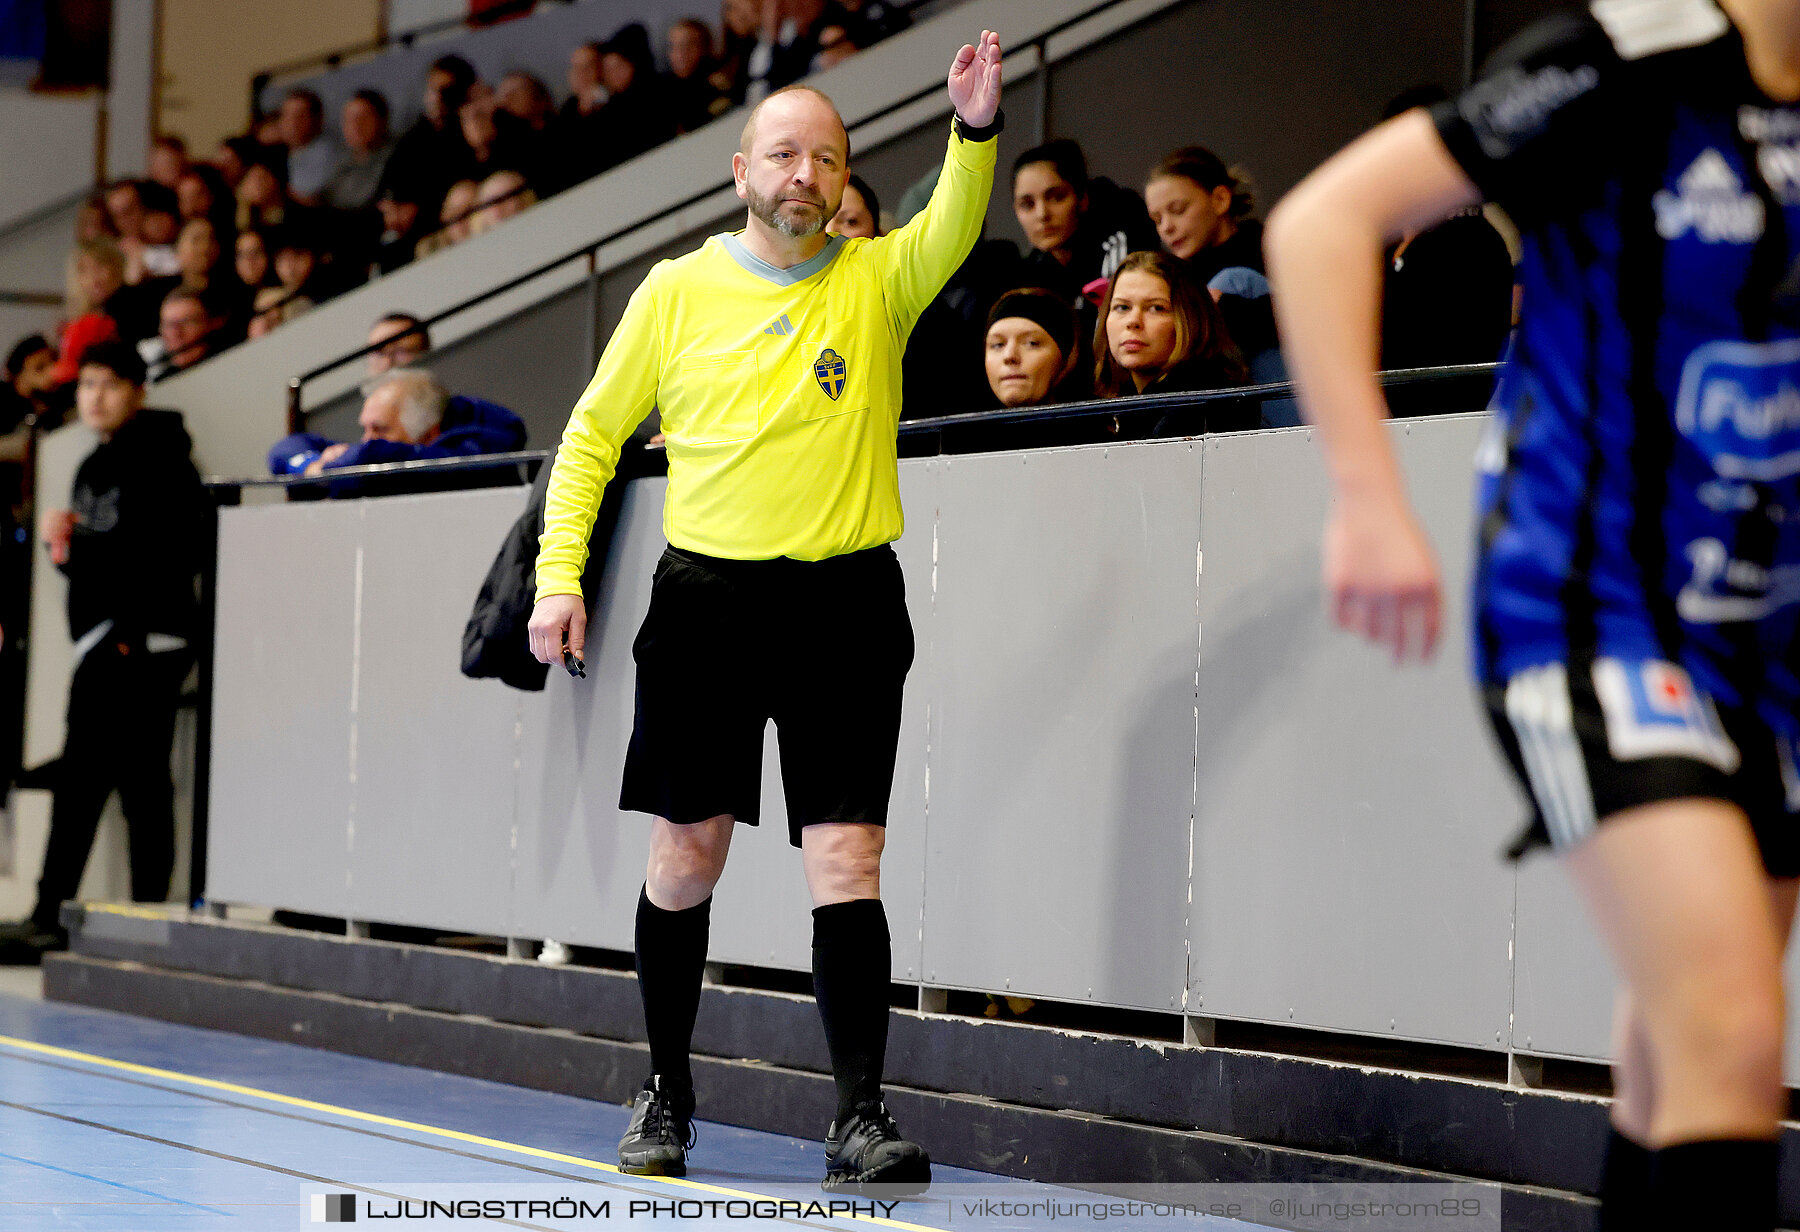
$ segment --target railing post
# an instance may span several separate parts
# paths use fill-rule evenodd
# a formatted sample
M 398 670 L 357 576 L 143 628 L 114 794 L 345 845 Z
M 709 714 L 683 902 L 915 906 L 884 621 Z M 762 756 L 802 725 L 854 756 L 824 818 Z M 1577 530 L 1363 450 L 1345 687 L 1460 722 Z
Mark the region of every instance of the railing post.
M 289 379 L 287 405 L 288 435 L 304 432 L 304 411 L 302 403 L 303 378 L 297 376 Z

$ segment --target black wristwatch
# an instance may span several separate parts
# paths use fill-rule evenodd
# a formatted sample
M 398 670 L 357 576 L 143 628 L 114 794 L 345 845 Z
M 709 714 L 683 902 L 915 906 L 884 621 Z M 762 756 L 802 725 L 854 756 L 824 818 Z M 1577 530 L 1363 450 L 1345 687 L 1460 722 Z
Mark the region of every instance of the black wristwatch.
M 994 140 L 1005 127 L 1005 115 L 1003 110 L 997 109 L 993 121 L 986 126 L 978 128 L 970 125 L 958 114 L 953 116 L 953 129 L 960 138 L 966 142 L 977 143 Z

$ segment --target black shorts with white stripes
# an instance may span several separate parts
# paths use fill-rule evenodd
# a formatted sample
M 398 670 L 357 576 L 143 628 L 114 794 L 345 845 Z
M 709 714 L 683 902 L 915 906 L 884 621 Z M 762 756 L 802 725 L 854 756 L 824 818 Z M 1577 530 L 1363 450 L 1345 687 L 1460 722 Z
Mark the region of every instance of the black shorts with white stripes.
M 1685 670 L 1668 662 L 1600 657 L 1578 665 L 1549 663 L 1517 673 L 1504 685 L 1485 689 L 1488 715 L 1507 758 L 1533 805 L 1532 819 L 1509 852 L 1515 859 L 1538 845 L 1571 850 L 1610 817 L 1634 807 L 1684 798 L 1720 799 L 1740 806 L 1751 822 L 1765 868 L 1773 878 L 1800 877 L 1800 774 L 1796 773 L 1796 741 L 1749 711 L 1721 708 L 1694 687 Z

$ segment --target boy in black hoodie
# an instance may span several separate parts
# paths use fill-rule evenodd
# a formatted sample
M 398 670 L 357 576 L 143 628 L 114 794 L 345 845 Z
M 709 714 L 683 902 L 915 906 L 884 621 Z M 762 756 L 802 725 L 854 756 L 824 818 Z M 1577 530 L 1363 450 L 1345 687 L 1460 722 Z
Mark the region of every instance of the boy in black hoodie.
M 52 559 L 68 578 L 67 604 L 75 663 L 70 689 L 64 750 L 54 778 L 54 803 L 36 906 L 30 916 L 0 936 L 0 962 L 30 962 L 67 941 L 57 918 L 60 903 L 76 894 L 105 802 L 118 789 L 128 824 L 132 899 L 164 902 L 174 863 L 173 787 L 170 761 L 180 688 L 193 662 L 190 640 L 198 633 L 197 575 L 206 540 L 206 497 L 190 455 L 191 442 L 178 413 L 143 409 L 145 368 L 136 352 L 120 343 L 91 347 L 80 366 L 76 395 L 77 415 L 100 439 L 76 472 L 70 508 L 45 512 L 41 529 Z

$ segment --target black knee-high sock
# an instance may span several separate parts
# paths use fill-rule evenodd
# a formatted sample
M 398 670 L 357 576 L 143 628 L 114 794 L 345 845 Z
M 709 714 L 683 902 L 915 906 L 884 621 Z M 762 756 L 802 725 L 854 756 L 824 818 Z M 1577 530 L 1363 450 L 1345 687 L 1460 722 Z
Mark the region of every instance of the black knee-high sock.
M 636 916 L 636 962 L 653 1071 L 663 1077 L 665 1090 L 686 1092 L 691 1097 L 693 1083 L 689 1057 L 709 938 L 711 897 L 691 908 L 672 912 L 658 907 L 649 900 L 646 887 L 641 893 Z
M 1659 1232 L 1687 1232 L 1704 1227 L 1709 1232 L 1767 1232 L 1774 1227 L 1777 1207 L 1778 1142 L 1762 1140 L 1707 1140 L 1670 1145 L 1654 1152 L 1651 1165 L 1650 1220 L 1645 1226 Z
M 1642 1232 L 1649 1220 L 1652 1152 L 1613 1128 L 1609 1133 L 1599 1190 L 1600 1208 L 1598 1232 Z
M 824 1027 L 838 1092 L 837 1122 L 841 1125 L 859 1105 L 880 1100 L 888 1022 L 888 997 L 891 960 L 891 942 L 885 909 L 878 898 L 826 905 L 814 910 L 813 958 L 814 988 Z

